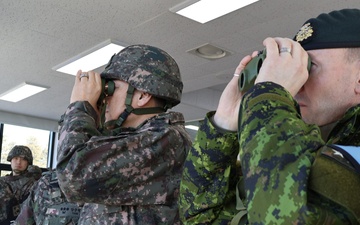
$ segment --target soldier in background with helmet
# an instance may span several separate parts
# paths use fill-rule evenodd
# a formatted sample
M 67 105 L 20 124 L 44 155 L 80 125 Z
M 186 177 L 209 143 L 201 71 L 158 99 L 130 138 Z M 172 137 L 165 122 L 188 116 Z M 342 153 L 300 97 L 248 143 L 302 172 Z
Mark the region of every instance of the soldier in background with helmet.
M 33 163 L 33 158 L 31 150 L 27 146 L 19 145 L 15 145 L 10 151 L 7 157 L 7 162 L 8 160 L 11 164 L 12 172 L 11 171 L 10 176 L 16 176 L 25 174 L 27 171 L 29 165 L 30 167 Z M 40 174 L 41 176 L 41 171 Z
M 112 57 L 101 75 L 95 72 L 77 73 L 69 105 L 60 122 L 58 150 L 58 163 L 56 169 L 60 186 L 68 200 L 75 202 L 85 202 L 80 215 L 79 224 L 138 224 L 145 225 L 180 224 L 177 205 L 180 181 L 184 161 L 191 146 L 191 140 L 184 127 L 184 118 L 182 114 L 177 112 L 165 112 L 170 108 L 180 103 L 183 85 L 177 63 L 168 53 L 156 47 L 145 45 L 131 45 Z M 102 90 L 102 79 L 115 82 L 114 94 L 105 98 L 106 105 L 104 129 L 100 129 L 98 121 L 102 125 L 102 110 L 97 108 L 97 103 Z
M 16 218 L 20 211 L 21 203 L 27 198 L 32 187 L 35 181 L 40 178 L 42 173 L 41 169 L 37 166 L 32 165 L 33 163 L 33 158 L 31 150 L 27 146 L 19 145 L 15 145 L 10 151 L 8 155 L 7 159 L 11 164 L 12 172 L 8 175 L 4 176 L 0 178 L 3 182 L 7 184 L 11 191 L 6 193 L 12 196 L 6 197 L 11 200 L 5 202 L 6 206 L 6 212 L 1 212 L 1 214 L 7 215 L 6 220 L 12 220 Z
M 21 211 L 16 220 L 14 224 L 19 225 L 76 225 L 79 218 L 80 210 L 81 209 L 77 204 L 68 202 L 66 198 L 62 192 L 59 186 L 57 176 L 55 171 L 49 171 L 43 173 L 43 175 L 38 182 L 34 184 L 33 188 L 29 196 L 26 200 L 22 205 Z

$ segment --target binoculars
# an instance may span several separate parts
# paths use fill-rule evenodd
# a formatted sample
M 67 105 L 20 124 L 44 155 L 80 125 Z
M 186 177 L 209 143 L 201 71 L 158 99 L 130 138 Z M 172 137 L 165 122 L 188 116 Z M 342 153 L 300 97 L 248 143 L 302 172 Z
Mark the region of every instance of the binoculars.
M 258 74 L 263 62 L 266 57 L 266 49 L 260 51 L 257 56 L 252 59 L 246 66 L 241 73 L 239 79 L 239 84 L 238 82 L 239 89 L 241 92 L 245 92 L 253 86 L 256 78 Z M 309 56 L 308 58 L 308 64 L 307 68 L 309 72 L 310 71 L 311 65 L 311 60 Z
M 96 105 L 100 106 L 103 102 L 105 98 L 105 97 L 114 95 L 113 94 L 115 89 L 115 85 L 113 80 L 106 80 L 103 78 L 101 78 L 102 86 L 102 90 L 99 98 L 97 103 L 99 103 Z
M 103 129 L 105 118 L 105 114 L 106 106 L 105 99 L 107 96 L 111 96 L 114 94 L 115 88 L 115 84 L 113 80 L 106 80 L 103 78 L 101 78 L 102 86 L 101 84 L 102 89 L 101 93 L 97 102 L 97 106 L 100 112 L 99 123 L 99 129 Z

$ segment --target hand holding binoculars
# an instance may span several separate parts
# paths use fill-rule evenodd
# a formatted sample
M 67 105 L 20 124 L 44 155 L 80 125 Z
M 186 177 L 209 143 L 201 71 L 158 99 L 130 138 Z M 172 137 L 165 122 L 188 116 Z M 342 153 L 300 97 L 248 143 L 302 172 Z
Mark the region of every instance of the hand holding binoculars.
M 245 92 L 253 86 L 256 78 L 262 65 L 262 64 L 266 57 L 266 49 L 263 49 L 265 50 L 259 52 L 257 56 L 252 59 L 246 66 L 241 73 L 239 79 L 239 84 L 238 82 L 239 89 L 241 92 Z M 311 60 L 309 56 L 308 58 L 308 64 L 307 68 L 309 72 L 310 71 L 311 65 Z

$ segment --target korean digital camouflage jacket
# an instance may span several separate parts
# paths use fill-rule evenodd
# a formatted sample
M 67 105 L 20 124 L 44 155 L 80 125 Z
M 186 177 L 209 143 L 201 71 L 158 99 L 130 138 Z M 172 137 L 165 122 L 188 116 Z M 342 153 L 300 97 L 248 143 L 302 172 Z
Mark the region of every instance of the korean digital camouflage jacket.
M 49 171 L 44 173 L 42 177 L 35 183 L 31 191 L 29 196 L 22 205 L 20 213 L 16 219 L 15 223 L 12 225 L 34 225 L 32 224 L 41 225 L 76 225 L 79 218 L 80 212 L 80 208 L 77 204 L 68 202 L 61 190 L 59 186 L 57 177 L 55 171 Z
M 288 92 L 281 87 L 273 83 L 262 83 L 254 86 L 243 98 L 239 116 L 240 124 L 239 140 L 235 133 L 221 131 L 214 126 L 209 119 L 213 114 L 208 115 L 200 129 L 194 144 L 186 160 L 180 190 L 180 215 L 184 224 L 230 224 L 232 219 L 239 212 L 235 209 L 236 201 L 236 187 L 238 179 L 243 179 L 245 184 L 243 199 L 248 211 L 248 220 L 250 224 L 359 224 L 359 218 L 360 214 L 355 211 L 360 209 L 359 193 L 360 186 L 355 186 L 349 183 L 359 184 L 360 175 L 352 169 L 342 166 L 340 157 L 330 148 L 330 144 L 338 144 L 360 146 L 360 105 L 349 109 L 346 114 L 337 124 L 330 134 L 326 143 L 322 140 L 319 127 L 307 124 L 302 121 L 297 104 Z M 237 173 L 236 160 L 240 148 L 241 173 Z M 326 195 L 327 191 L 337 194 L 331 195 Z M 346 207 L 352 205 L 352 209 Z
M 110 224 L 147 224 L 151 225 L 172 224 L 179 224 L 178 205 L 178 198 L 181 175 L 186 155 L 191 147 L 191 139 L 185 129 L 183 114 L 174 112 L 163 113 L 146 120 L 136 128 L 122 128 L 106 134 L 99 132 L 96 128 L 96 113 L 88 102 L 75 102 L 70 105 L 63 117 L 59 133 L 57 172 L 60 186 L 69 201 L 84 203 L 80 217 L 79 224 L 99 224 L 103 225 Z
M 16 214 L 15 216 L 12 212 L 9 216 L 9 211 L 13 211 L 11 210 L 9 210 L 10 203 L 12 202 L 16 203 L 17 206 L 18 204 L 18 203 L 14 196 L 14 195 L 9 184 L 8 184 L 2 179 L 0 179 L 0 200 L 2 204 L 0 206 L 0 224 L 10 224 L 10 221 L 16 218 Z
M 2 220 L 3 219 L 10 220 L 14 220 L 19 213 L 21 205 L 27 198 L 34 183 L 40 178 L 42 170 L 37 166 L 33 165 L 29 165 L 26 171 L 19 175 L 15 176 L 11 174 L 1 177 L 0 178 L 2 185 L 7 188 L 0 188 L 0 192 L 2 203 L 3 204 L 0 208 L 0 225 Z

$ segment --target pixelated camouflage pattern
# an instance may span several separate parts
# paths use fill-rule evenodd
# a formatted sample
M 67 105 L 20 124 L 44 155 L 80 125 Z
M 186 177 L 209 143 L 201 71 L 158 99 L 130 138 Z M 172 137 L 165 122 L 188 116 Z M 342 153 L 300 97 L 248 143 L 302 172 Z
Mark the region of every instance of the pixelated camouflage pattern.
M 0 178 L 1 179 L 2 179 L 6 182 L 11 186 L 11 189 L 16 197 L 19 201 L 21 203 L 26 199 L 35 181 L 37 181 L 41 176 L 41 170 L 38 166 L 32 165 L 28 167 L 28 168 L 25 172 L 20 175 L 14 176 L 11 174 Z
M 26 200 L 22 205 L 20 213 L 16 219 L 15 223 L 12 225 L 31 225 L 35 224 L 40 225 L 76 225 L 79 218 L 80 212 L 80 208 L 77 204 L 68 202 L 61 190 L 58 183 L 57 177 L 55 171 L 48 171 L 50 172 L 45 172 L 38 182 L 34 184 L 34 186 L 30 193 L 29 197 Z
M 167 53 L 159 48 L 147 45 L 133 45 L 125 48 L 112 57 L 105 69 L 101 74 L 101 77 L 108 79 L 119 79 L 125 81 L 135 88 L 166 100 L 169 104 L 172 107 L 180 103 L 183 86 L 179 68 L 175 60 Z
M 287 91 L 277 84 L 266 82 L 255 85 L 244 97 L 241 105 L 240 118 L 241 123 L 240 144 L 240 154 L 242 169 L 244 175 L 249 224 L 360 224 L 347 209 L 339 210 L 339 206 L 330 199 L 326 199 L 308 189 L 310 173 L 316 154 L 325 144 L 321 137 L 319 127 L 304 123 L 300 116 L 299 109 L 295 101 Z M 359 128 L 360 105 L 350 109 L 344 117 L 333 130 L 326 144 L 360 145 Z M 332 180 L 333 188 L 341 192 L 345 190 L 337 180 Z M 360 190 L 358 186 L 356 195 Z M 335 165 L 336 161 L 331 161 Z M 360 201 L 357 206 L 360 207 Z
M 40 167 L 39 167 L 35 165 L 29 165 L 27 168 L 28 176 L 30 176 L 34 178 L 35 180 L 39 180 L 41 177 L 43 172 Z
M 15 145 L 10 151 L 6 160 L 10 162 L 12 159 L 12 158 L 20 156 L 24 157 L 28 162 L 29 165 L 32 165 L 33 163 L 33 158 L 31 150 L 27 146 L 19 145 Z
M 210 123 L 209 118 L 214 114 L 210 112 L 201 125 L 192 148 L 187 157 L 184 165 L 184 169 L 181 182 L 179 206 L 180 210 L 180 217 L 184 225 L 201 224 L 229 224 L 231 220 L 237 212 L 235 208 L 236 202 L 235 189 L 239 174 L 239 170 L 236 165 L 237 156 L 239 152 L 238 145 L 237 132 L 232 132 L 224 133 L 220 132 Z
M 123 128 L 105 136 L 96 129 L 96 113 L 88 102 L 77 102 L 70 104 L 63 118 L 59 132 L 57 173 L 60 186 L 68 200 L 75 202 L 85 202 L 80 217 L 79 224 L 123 225 L 138 224 L 160 225 L 167 224 L 180 224 L 177 206 L 180 180 L 185 157 L 191 146 L 191 140 L 184 127 L 184 119 L 182 114 L 174 112 L 163 113 L 146 120 L 136 128 Z
M 6 223 L 10 224 L 10 221 L 15 218 L 8 215 L 8 207 L 10 202 L 14 197 L 13 193 L 9 185 L 2 179 L 0 179 L 0 199 L 1 203 L 0 208 L 0 224 Z
M 41 170 L 38 166 L 31 165 L 25 172 L 17 176 L 13 176 L 12 174 L 0 177 L 0 182 L 7 185 L 10 190 L 10 192 L 6 189 L 0 191 L 0 192 L 5 191 L 5 193 L 2 193 L 3 196 L 10 194 L 12 195 L 7 197 L 8 201 L 4 201 L 3 207 L 1 207 L 1 215 L 7 214 L 7 218 L 15 219 L 18 214 L 19 214 L 21 205 L 27 198 L 34 183 L 40 178 L 39 171 L 41 176 Z M 2 211 L 6 209 L 6 212 Z
M 360 224 L 347 208 L 335 203 L 331 199 L 323 197 L 316 192 L 306 189 L 314 185 L 308 186 L 308 181 L 315 181 L 309 175 L 312 164 L 317 154 L 325 143 L 321 138 L 318 126 L 305 124 L 301 119 L 298 107 L 291 95 L 278 85 L 271 83 L 262 83 L 254 86 L 244 98 L 241 107 L 240 155 L 243 178 L 245 182 L 245 201 L 248 211 L 249 224 Z M 239 146 L 235 142 L 234 133 L 225 133 L 213 127 L 209 119 L 212 114 L 208 114 L 198 132 L 197 138 L 186 160 L 180 190 L 180 214 L 184 224 L 229 224 L 234 214 L 234 195 L 235 183 L 232 176 L 221 171 L 226 169 L 236 167 L 235 160 Z M 348 110 L 345 116 L 337 124 L 327 140 L 326 144 L 360 145 L 360 105 Z M 336 173 L 337 179 L 328 181 L 326 186 L 322 185 L 325 190 L 327 185 L 347 196 L 359 195 L 360 185 L 355 193 L 347 193 L 349 189 L 342 186 L 344 184 L 342 174 L 343 167 Z M 330 160 L 330 168 L 339 163 L 334 160 Z M 348 179 L 355 177 L 359 180 L 359 175 L 353 173 Z M 230 204 L 223 199 L 233 198 Z M 233 135 L 231 140 L 228 135 Z

